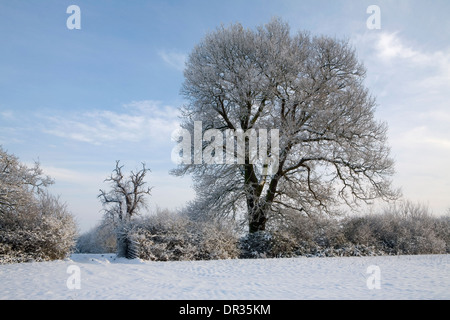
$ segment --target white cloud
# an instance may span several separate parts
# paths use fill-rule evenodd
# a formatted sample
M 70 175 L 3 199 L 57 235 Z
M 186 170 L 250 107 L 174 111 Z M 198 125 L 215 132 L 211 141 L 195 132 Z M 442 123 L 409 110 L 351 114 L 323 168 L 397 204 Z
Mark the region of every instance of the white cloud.
M 354 36 L 354 43 L 367 68 L 367 84 L 379 102 L 378 115 L 389 123 L 389 141 L 396 164 L 397 173 L 394 178 L 394 184 L 402 187 L 405 198 L 428 203 L 436 214 L 444 212 L 449 205 L 448 195 L 450 191 L 450 168 L 447 163 L 450 156 L 450 133 L 448 126 L 450 119 L 450 109 L 448 105 L 450 89 L 450 44 L 442 44 L 440 48 L 432 50 L 421 43 L 406 38 L 399 32 L 387 32 L 383 31 Z
M 427 112 L 424 112 L 419 115 L 422 118 L 427 121 L 442 122 L 446 124 L 446 127 L 450 122 L 450 108 L 446 110 L 444 110 L 434 109 Z
M 450 112 L 448 105 L 450 86 L 450 45 L 446 44 L 436 50 L 430 50 L 419 43 L 404 39 L 399 32 L 379 32 L 361 34 L 354 37 L 353 41 L 368 70 L 367 82 L 383 103 L 382 107 L 393 109 L 403 109 L 404 113 L 415 116 L 419 113 L 441 111 L 447 114 Z
M 105 110 L 97 110 L 74 115 L 58 116 L 50 116 L 46 117 L 49 122 L 48 127 L 44 129 L 44 132 L 61 137 L 97 145 L 113 142 L 138 142 L 151 139 L 154 142 L 170 141 L 171 134 L 178 126 L 178 111 L 176 107 L 162 105 L 161 103 L 156 101 L 147 100 L 145 101 L 134 101 L 123 106 L 124 112 L 116 112 Z
M 158 52 L 159 56 L 169 65 L 174 68 L 180 71 L 184 71 L 185 65 L 187 59 L 187 55 L 182 53 L 170 51 L 170 52 L 162 50 Z
M 96 174 L 88 173 L 77 170 L 57 167 L 51 166 L 46 166 L 40 165 L 46 175 L 50 176 L 58 184 L 63 183 L 78 184 L 93 185 L 98 184 L 99 180 L 101 182 L 105 177 L 105 175 Z
M 393 33 L 380 33 L 376 45 L 378 52 L 378 56 L 383 59 L 392 59 L 396 58 L 413 59 L 417 58 L 418 53 L 412 49 L 403 45 L 397 35 L 399 33 L 395 32 Z
M 388 33 L 383 32 L 378 35 L 375 46 L 377 55 L 382 61 L 389 62 L 403 62 L 407 63 L 409 70 L 417 73 L 417 83 L 419 87 L 426 89 L 432 89 L 443 86 L 450 87 L 450 48 L 445 48 L 442 50 L 428 52 L 420 48 L 416 49 L 405 44 L 403 40 L 398 36 L 398 32 Z
M 9 110 L 5 110 L 0 112 L 0 118 L 2 118 L 4 120 L 11 120 L 15 118 L 14 115 L 13 111 Z

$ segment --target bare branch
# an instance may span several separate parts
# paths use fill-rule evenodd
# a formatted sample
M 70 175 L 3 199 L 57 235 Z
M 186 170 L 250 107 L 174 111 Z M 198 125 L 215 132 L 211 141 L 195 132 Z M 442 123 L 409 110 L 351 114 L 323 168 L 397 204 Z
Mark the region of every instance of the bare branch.
M 98 197 L 105 208 L 105 212 L 110 215 L 118 217 L 119 221 L 126 219 L 129 219 L 139 213 L 141 209 L 146 208 L 146 196 L 150 196 L 151 194 L 152 187 L 146 187 L 145 177 L 147 173 L 152 170 L 147 169 L 144 163 L 142 163 L 142 168 L 136 172 L 132 171 L 131 172 L 128 178 L 125 178 L 122 170 L 124 166 L 121 166 L 119 161 L 116 161 L 116 165 L 110 177 L 104 180 L 111 183 L 111 190 L 107 192 L 101 189 Z

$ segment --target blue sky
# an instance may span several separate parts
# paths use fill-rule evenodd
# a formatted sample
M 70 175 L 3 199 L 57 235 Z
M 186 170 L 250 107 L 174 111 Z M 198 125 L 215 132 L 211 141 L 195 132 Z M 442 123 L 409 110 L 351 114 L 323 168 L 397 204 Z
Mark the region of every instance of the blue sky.
M 0 146 L 29 164 L 38 159 L 46 172 L 57 181 L 50 191 L 61 196 L 76 217 L 83 232 L 101 219 L 101 206 L 97 198 L 98 189 L 107 187 L 103 182 L 114 167 L 115 160 L 120 160 L 127 170 L 135 169 L 144 161 L 152 171 L 147 182 L 154 188 L 150 203 L 154 206 L 173 208 L 181 207 L 194 196 L 189 178 L 180 179 L 169 175 L 168 171 L 174 167 L 170 157 L 173 146 L 169 136 L 178 124 L 177 108 L 184 103 L 179 93 L 183 78 L 183 64 L 190 51 L 208 32 L 223 24 L 239 22 L 250 29 L 265 23 L 276 15 L 290 24 L 293 33 L 302 30 L 350 39 L 367 69 L 366 84 L 378 101 L 377 118 L 389 123 L 389 140 L 396 165 L 395 186 L 401 187 L 405 198 L 427 204 L 435 214 L 443 214 L 450 205 L 450 170 L 448 164 L 450 157 L 450 31 L 450 4 L 447 0 L 423 1 L 359 1 L 355 0 L 315 1 L 268 1 L 264 0 L 228 1 L 97 1 L 63 0 L 23 1 L 0 0 Z M 74 4 L 81 8 L 81 30 L 69 30 L 66 25 L 67 7 Z M 381 10 L 381 30 L 367 29 L 366 22 L 370 15 L 365 11 L 369 5 L 378 5 Z

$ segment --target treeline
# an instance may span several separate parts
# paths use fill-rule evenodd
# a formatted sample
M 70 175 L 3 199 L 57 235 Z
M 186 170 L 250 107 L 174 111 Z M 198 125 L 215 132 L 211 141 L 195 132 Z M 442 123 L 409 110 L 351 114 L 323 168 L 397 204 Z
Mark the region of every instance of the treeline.
M 414 254 L 441 254 L 450 253 L 450 215 L 436 217 L 430 214 L 428 209 L 421 205 L 407 202 L 402 204 L 386 208 L 382 213 L 359 216 L 350 216 L 337 218 L 325 217 L 310 217 L 286 214 L 283 222 L 271 222 L 267 230 L 243 235 L 237 225 L 222 221 L 195 221 L 182 214 L 173 213 L 167 210 L 159 210 L 156 214 L 135 219 L 123 225 L 119 229 L 106 219 L 90 231 L 82 235 L 77 241 L 77 251 L 83 253 L 93 253 L 116 252 L 118 240 L 127 243 L 129 258 L 140 258 L 144 260 L 163 261 L 202 260 L 238 258 L 266 258 L 308 256 L 357 256 Z
M 439 217 L 432 215 L 427 207 L 407 201 L 387 207 L 379 213 L 359 216 L 354 215 L 333 217 L 326 215 L 304 216 L 293 210 L 275 214 L 267 223 L 267 230 L 250 233 L 243 226 L 214 214 L 209 219 L 203 214 L 197 215 L 188 210 L 177 213 L 166 210 L 159 210 L 151 216 L 146 210 L 139 214 L 139 209 L 146 209 L 145 196 L 151 191 L 144 182 L 145 173 L 149 171 L 143 164 L 142 169 L 125 176 L 118 161 L 111 177 L 106 180 L 112 187 L 109 192 L 102 191 L 99 197 L 105 207 L 105 215 L 101 222 L 88 232 L 78 235 L 75 219 L 61 200 L 49 193 L 48 188 L 54 180 L 44 175 L 38 163 L 31 167 L 24 165 L 13 155 L 9 154 L 0 147 L 0 264 L 18 262 L 53 260 L 67 258 L 72 252 L 87 253 L 103 253 L 114 252 L 123 257 L 157 261 L 206 260 L 248 258 L 265 258 L 307 256 L 356 256 L 412 254 L 441 254 L 450 253 L 450 209 L 447 215 Z

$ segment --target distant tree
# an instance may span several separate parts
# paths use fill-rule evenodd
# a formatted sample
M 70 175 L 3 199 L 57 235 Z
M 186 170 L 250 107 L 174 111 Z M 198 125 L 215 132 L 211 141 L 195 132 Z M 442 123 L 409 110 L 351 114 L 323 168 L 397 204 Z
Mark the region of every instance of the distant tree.
M 146 187 L 145 175 L 152 170 L 146 168 L 145 164 L 142 164 L 142 169 L 136 172 L 131 171 L 129 177 L 125 177 L 122 171 L 124 166 L 120 166 L 120 161 L 116 161 L 116 166 L 109 178 L 105 179 L 105 182 L 109 182 L 111 185 L 111 190 L 107 192 L 101 189 L 98 197 L 105 208 L 106 214 L 114 221 L 127 221 L 137 214 L 138 214 L 141 209 L 146 208 L 146 197 L 151 195 L 151 187 Z
M 120 161 L 116 161 L 116 166 L 109 178 L 104 181 L 109 182 L 111 186 L 111 190 L 107 192 L 101 189 L 98 197 L 105 208 L 105 220 L 115 226 L 117 238 L 117 246 L 118 256 L 122 256 L 128 258 L 135 258 L 137 255 L 135 246 L 137 245 L 133 240 L 128 238 L 130 225 L 129 223 L 133 217 L 139 214 L 141 210 L 146 208 L 147 204 L 146 197 L 151 195 L 152 188 L 146 186 L 145 176 L 150 171 L 143 162 L 142 167 L 138 172 L 131 171 L 128 177 L 124 177 L 123 166 L 120 166 Z
M 266 154 L 279 160 L 277 170 L 269 174 L 265 170 L 265 166 L 251 161 L 248 149 L 243 164 L 212 164 L 182 163 L 173 173 L 180 176 L 191 173 L 198 199 L 191 205 L 201 214 L 234 215 L 238 212 L 245 212 L 250 234 L 265 229 L 267 220 L 272 216 L 279 216 L 286 209 L 309 215 L 319 212 L 331 212 L 333 207 L 343 202 L 352 205 L 360 201 L 367 202 L 377 198 L 396 199 L 399 193 L 391 188 L 390 176 L 394 173 L 394 161 L 389 157 L 390 150 L 387 143 L 387 125 L 375 119 L 375 100 L 363 83 L 366 71 L 348 42 L 325 36 L 312 36 L 303 31 L 292 37 L 287 24 L 275 19 L 256 30 L 245 29 L 239 24 L 223 27 L 209 34 L 194 48 L 187 61 L 182 92 L 188 103 L 182 108 L 183 116 L 182 127 L 194 135 L 195 121 L 202 121 L 202 138 L 207 129 L 217 129 L 226 136 L 226 130 L 279 129 L 279 155 Z M 214 141 L 202 141 L 202 151 L 206 150 Z

